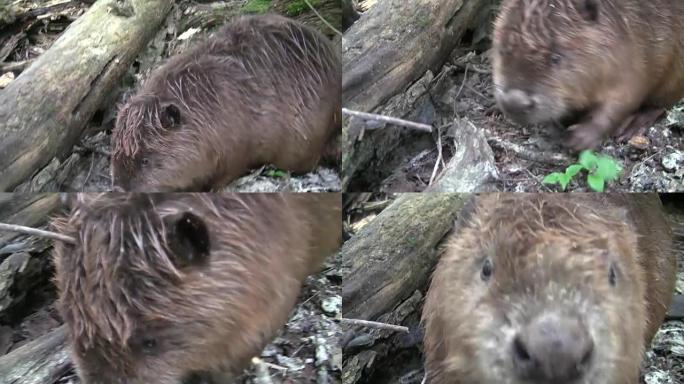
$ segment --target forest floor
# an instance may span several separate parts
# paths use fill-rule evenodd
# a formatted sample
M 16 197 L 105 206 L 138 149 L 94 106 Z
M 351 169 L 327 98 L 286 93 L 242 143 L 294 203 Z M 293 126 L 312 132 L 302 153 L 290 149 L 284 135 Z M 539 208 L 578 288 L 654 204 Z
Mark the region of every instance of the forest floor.
M 420 99 L 405 119 L 444 128 L 433 134 L 411 133 L 379 172 L 384 172 L 387 176 L 382 180 L 375 180 L 378 187 L 374 189 L 389 192 L 423 191 L 427 186 L 439 158 L 440 168 L 451 158 L 458 144 L 454 139 L 457 135 L 450 123 L 456 118 L 465 119 L 483 132 L 493 152 L 498 178 L 495 183 L 496 190 L 515 192 L 529 192 L 560 191 L 559 187 L 542 184 L 543 177 L 553 172 L 563 172 L 568 165 L 577 162 L 577 157 L 562 146 L 564 138 L 562 129 L 545 125 L 519 126 L 506 119 L 496 108 L 492 88 L 491 66 L 486 52 L 456 50 L 438 73 L 427 75 L 429 86 L 426 97 Z M 623 171 L 618 181 L 607 185 L 606 192 L 684 191 L 684 101 L 671 110 L 642 136 L 635 137 L 627 143 L 618 143 L 612 139 L 606 140 L 597 153 L 610 156 L 619 162 Z M 588 191 L 586 180 L 578 176 L 568 186 L 568 190 L 577 192 Z M 438 143 L 441 143 L 441 160 L 439 156 Z

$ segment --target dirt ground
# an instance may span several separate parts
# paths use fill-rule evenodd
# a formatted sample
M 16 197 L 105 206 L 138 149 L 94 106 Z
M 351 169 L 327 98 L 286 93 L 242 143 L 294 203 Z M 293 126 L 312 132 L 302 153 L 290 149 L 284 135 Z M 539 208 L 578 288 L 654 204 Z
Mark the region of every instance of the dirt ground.
M 422 331 L 418 325 L 427 286 L 420 293 L 422 297 L 414 312 L 406 316 L 407 322 L 400 324 L 408 327 L 412 330 L 408 335 L 381 330 L 360 330 L 354 333 L 352 340 L 344 343 L 344 354 L 373 353 L 377 356 L 370 368 L 358 383 L 363 384 L 420 384 L 423 379 Z M 684 383 L 684 354 L 681 349 L 684 344 L 684 322 L 680 319 L 670 319 L 663 324 L 654 339 L 651 348 L 646 354 L 642 366 L 641 384 L 673 384 Z M 673 195 L 664 198 L 664 204 L 672 225 L 678 262 L 678 277 L 676 294 L 684 295 L 684 201 Z M 352 236 L 379 214 L 378 210 L 367 211 L 364 213 L 348 208 L 345 214 L 347 237 Z M 375 194 L 363 204 L 369 206 L 387 206 L 394 198 L 396 194 Z
M 195 41 L 210 33 L 227 20 L 243 13 L 264 12 L 281 13 L 318 28 L 330 37 L 334 35 L 301 0 L 244 0 L 208 1 L 178 0 L 175 4 L 166 21 L 156 36 L 140 54 L 117 89 L 111 94 L 86 128 L 80 141 L 71 152 L 55 159 L 27 182 L 17 188 L 17 192 L 42 191 L 102 191 L 111 190 L 109 159 L 111 130 L 115 121 L 117 106 L 137 88 L 149 75 L 150 71 L 159 66 L 166 58 L 185 49 Z M 0 6 L 0 66 L 0 91 L 38 56 L 47 50 L 68 26 L 87 10 L 89 1 L 63 1 L 37 17 L 17 21 Z M 265 167 L 257 169 L 226 187 L 225 191 L 262 191 L 266 192 L 289 191 L 303 192 L 340 191 L 341 185 L 338 170 L 320 166 L 309 174 L 295 175 Z M 341 25 L 341 10 L 330 10 L 326 8 L 321 11 L 335 27 Z M 25 3 L 45 3 L 49 0 L 37 1 L 21 0 Z M 327 0 L 313 0 L 314 7 Z M 8 27 L 2 22 L 15 21 Z

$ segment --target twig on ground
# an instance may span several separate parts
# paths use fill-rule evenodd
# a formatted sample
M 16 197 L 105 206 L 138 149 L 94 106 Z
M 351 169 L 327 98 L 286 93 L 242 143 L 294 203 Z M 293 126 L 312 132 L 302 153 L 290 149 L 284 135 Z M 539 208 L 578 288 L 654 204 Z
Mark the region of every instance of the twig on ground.
M 464 76 L 460 87 L 457 93 L 454 98 L 454 100 L 458 99 L 458 98 L 462 92 L 463 89 L 465 85 L 467 78 L 469 66 L 470 65 L 466 64 L 464 72 Z
M 441 129 L 438 129 L 438 137 L 437 142 L 438 156 L 434 166 L 432 174 L 428 185 L 432 185 L 437 174 L 437 172 L 439 168 L 440 163 L 442 160 L 442 150 L 441 133 Z
M 373 120 L 414 129 L 427 132 L 432 132 L 433 128 L 431 125 L 423 124 L 392 117 L 387 116 L 356 111 L 342 108 L 342 112 L 345 114 L 361 118 L 365 120 Z M 367 127 L 364 129 L 371 129 L 373 128 Z
M 72 244 L 76 244 L 76 239 L 72 237 L 53 232 L 25 226 L 4 223 L 0 223 L 0 230 L 10 231 L 17 232 L 29 235 L 39 236 L 61 241 Z
M 487 75 L 491 74 L 491 70 L 479 68 L 479 67 L 470 63 L 455 63 L 453 64 L 461 68 L 467 68 L 469 65 L 473 71 L 477 73 L 483 74 L 487 74 Z
M 94 164 L 95 157 L 93 156 L 91 156 L 91 160 L 89 169 L 85 179 L 83 183 L 83 187 L 85 188 L 85 186 L 88 182 L 92 173 L 93 168 Z
M 252 359 L 252 363 L 255 367 L 255 383 L 260 384 L 273 384 L 269 373 L 266 365 L 260 358 L 254 357 Z
M 564 165 L 572 161 L 569 157 L 563 154 L 557 153 L 536 152 L 528 149 L 518 144 L 512 143 L 497 137 L 492 136 L 487 138 L 489 144 L 504 150 L 515 153 L 517 157 L 524 159 L 542 163 L 546 163 L 556 165 Z
M 22 71 L 30 65 L 33 61 L 34 60 L 24 60 L 22 61 L 11 62 L 5 63 L 0 63 L 0 72 L 2 73 L 9 72 Z
M 488 102 L 489 102 L 492 100 L 483 94 L 472 87 L 468 85 L 465 86 L 472 92 L 480 97 L 484 100 Z
M 377 322 L 364 320 L 355 319 L 341 318 L 340 320 L 342 323 L 373 328 L 391 330 L 399 332 L 409 333 L 409 328 L 404 326 L 395 325 Z

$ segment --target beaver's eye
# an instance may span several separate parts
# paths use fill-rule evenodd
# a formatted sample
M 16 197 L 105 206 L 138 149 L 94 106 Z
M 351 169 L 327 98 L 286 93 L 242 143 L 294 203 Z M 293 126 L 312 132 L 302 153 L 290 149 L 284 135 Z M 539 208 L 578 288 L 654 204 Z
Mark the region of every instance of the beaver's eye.
M 153 353 L 157 346 L 157 340 L 154 338 L 149 337 L 151 338 L 146 338 L 142 340 L 142 347 L 144 352 L 147 353 Z
M 488 257 L 483 264 L 481 272 L 481 279 L 484 281 L 488 281 L 491 277 L 493 273 L 493 266 L 491 261 Z
M 560 64 L 560 61 L 561 63 L 563 56 L 555 52 L 551 54 L 550 58 L 551 64 L 556 65 Z
M 612 263 L 609 272 L 609 282 L 611 286 L 616 286 L 617 280 L 617 276 L 616 267 L 614 263 Z
M 149 164 L 150 163 L 148 158 L 142 158 L 141 160 L 141 164 L 143 167 L 147 167 Z

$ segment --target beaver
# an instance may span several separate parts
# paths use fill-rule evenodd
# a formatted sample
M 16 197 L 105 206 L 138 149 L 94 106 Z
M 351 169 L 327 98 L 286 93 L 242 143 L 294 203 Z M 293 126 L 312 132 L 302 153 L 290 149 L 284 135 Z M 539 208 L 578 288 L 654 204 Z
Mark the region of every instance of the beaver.
M 504 0 L 494 26 L 492 57 L 495 97 L 500 108 L 509 118 L 521 124 L 556 122 L 569 126 L 569 147 L 576 150 L 595 148 L 605 136 L 612 135 L 623 141 L 642 132 L 652 124 L 668 109 L 684 97 L 684 25 L 680 16 L 684 13 L 684 2 L 667 0 L 642 1 L 638 0 Z
M 341 241 L 341 196 L 333 193 L 311 194 L 161 194 L 105 193 L 81 195 L 71 199 L 71 212 L 54 219 L 53 226 L 59 232 L 77 239 L 76 244 L 56 244 L 54 248 L 55 280 L 59 295 L 57 307 L 66 325 L 73 360 L 79 376 L 85 384 L 172 384 L 206 382 L 225 383 L 249 364 L 250 359 L 259 353 L 286 321 L 306 276 L 318 270 L 326 256 L 336 250 Z
M 670 228 L 657 195 L 559 194 L 493 194 L 479 196 L 464 209 L 446 249 L 435 270 L 423 311 L 427 383 L 436 384 L 520 384 L 524 383 L 585 384 L 633 384 L 638 382 L 642 355 L 662 322 L 674 291 L 676 268 Z
M 179 191 L 200 192 L 222 187 L 255 167 L 268 164 L 296 173 L 311 172 L 321 161 L 331 165 L 338 161 L 334 154 L 340 152 L 327 147 L 338 145 L 336 139 L 341 133 L 341 50 L 321 33 L 300 23 L 278 15 L 242 16 L 223 27 L 213 36 L 186 52 L 175 56 L 151 74 L 140 90 L 119 107 L 112 137 L 111 174 L 115 190 L 151 192 Z

